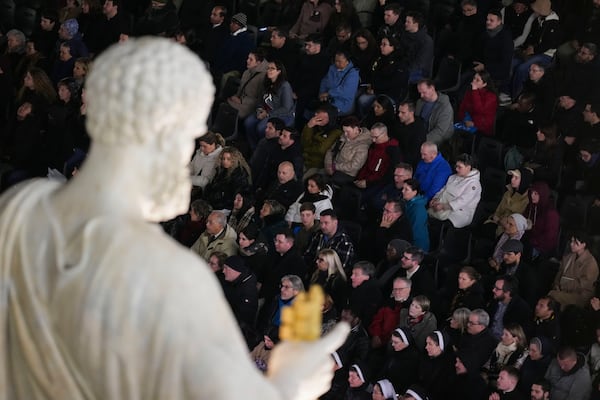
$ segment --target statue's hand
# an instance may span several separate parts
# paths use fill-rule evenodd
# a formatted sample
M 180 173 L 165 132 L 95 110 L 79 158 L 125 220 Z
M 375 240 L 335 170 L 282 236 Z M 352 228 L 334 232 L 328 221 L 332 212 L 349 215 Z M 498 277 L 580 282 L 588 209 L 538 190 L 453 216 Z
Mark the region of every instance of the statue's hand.
M 331 354 L 343 344 L 350 330 L 349 325 L 345 323 L 340 323 L 322 339 L 312 342 L 282 342 L 275 347 L 269 361 L 268 374 L 269 380 L 278 388 L 282 395 L 281 399 L 292 400 L 313 400 L 327 391 L 330 386 L 334 371 L 334 364 Z

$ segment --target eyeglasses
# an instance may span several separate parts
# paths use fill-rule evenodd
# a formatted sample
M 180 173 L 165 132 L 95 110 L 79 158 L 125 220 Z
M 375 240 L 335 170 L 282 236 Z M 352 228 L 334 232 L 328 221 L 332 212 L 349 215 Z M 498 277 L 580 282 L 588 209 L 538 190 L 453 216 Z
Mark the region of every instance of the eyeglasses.
M 290 285 L 286 285 L 283 284 L 279 285 L 280 289 L 286 289 L 286 290 L 290 289 L 294 289 L 294 287 Z
M 374 141 L 378 140 L 382 135 L 383 137 L 383 133 L 378 134 L 380 135 L 373 135 L 372 133 L 371 138 Z

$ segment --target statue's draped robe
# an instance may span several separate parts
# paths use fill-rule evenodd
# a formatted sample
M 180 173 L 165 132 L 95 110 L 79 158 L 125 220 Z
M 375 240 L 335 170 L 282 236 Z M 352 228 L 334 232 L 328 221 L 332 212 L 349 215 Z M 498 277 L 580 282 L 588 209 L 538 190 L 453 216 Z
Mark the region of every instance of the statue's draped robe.
M 196 256 L 166 238 L 159 227 L 142 221 L 119 220 L 109 215 L 81 221 L 79 226 L 66 228 L 63 217 L 52 207 L 53 195 L 62 185 L 39 179 L 21 185 L 0 198 L 0 399 L 39 399 L 68 400 L 95 399 L 102 400 L 275 398 L 274 391 L 252 366 L 238 328 L 211 272 Z M 77 214 L 81 207 L 78 201 L 90 201 L 94 197 L 87 195 L 73 201 L 71 212 Z

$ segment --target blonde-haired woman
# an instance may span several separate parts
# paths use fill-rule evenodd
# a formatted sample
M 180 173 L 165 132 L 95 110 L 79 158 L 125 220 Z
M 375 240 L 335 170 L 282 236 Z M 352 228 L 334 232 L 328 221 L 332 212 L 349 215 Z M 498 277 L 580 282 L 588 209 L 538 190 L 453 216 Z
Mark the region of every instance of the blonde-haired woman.
M 492 355 L 484 367 L 487 371 L 488 384 L 494 386 L 500 371 L 503 367 L 510 366 L 520 369 L 528 355 L 527 340 L 523 328 L 519 325 L 514 323 L 510 323 L 504 326 L 501 339 Z
M 210 203 L 214 210 L 232 210 L 235 195 L 240 189 L 250 187 L 251 183 L 251 175 L 250 168 L 240 151 L 234 147 L 225 147 L 220 153 L 215 175 L 211 182 L 205 187 L 205 199 Z
M 342 263 L 336 251 L 331 249 L 323 249 L 318 253 L 316 262 L 317 267 L 310 280 L 311 284 L 318 284 L 323 287 L 324 291 L 332 297 L 335 307 L 340 311 L 347 302 L 349 292 L 347 277 L 344 271 Z

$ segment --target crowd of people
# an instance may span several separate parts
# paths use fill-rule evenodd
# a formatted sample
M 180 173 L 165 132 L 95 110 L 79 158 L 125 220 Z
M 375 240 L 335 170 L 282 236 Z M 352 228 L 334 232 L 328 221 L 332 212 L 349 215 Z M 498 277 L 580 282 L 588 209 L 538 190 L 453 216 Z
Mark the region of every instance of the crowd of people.
M 600 399 L 600 291 L 596 288 L 600 213 L 600 1 L 397 1 L 305 0 L 266 0 L 256 6 L 244 1 L 182 1 L 68 0 L 64 5 L 48 1 L 37 12 L 37 26 L 0 25 L 4 39 L 0 65 L 1 190 L 33 176 L 67 180 L 83 165 L 91 141 L 86 132 L 85 78 L 97 55 L 112 44 L 142 35 L 166 36 L 196 52 L 208 66 L 217 89 L 212 119 L 229 106 L 239 120 L 237 134 L 225 140 L 226 133 L 209 131 L 199 138 L 189 168 L 193 186 L 189 213 L 162 224 L 165 231 L 205 260 L 220 283 L 258 369 L 267 372 L 270 352 L 279 339 L 282 310 L 311 285 L 322 285 L 326 295 L 322 316 L 323 334 L 341 320 L 353 327 L 345 344 L 332 355 L 337 367 L 331 389 L 322 399 L 514 399 Z

